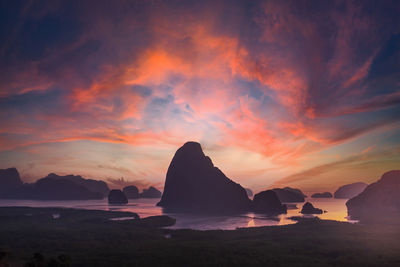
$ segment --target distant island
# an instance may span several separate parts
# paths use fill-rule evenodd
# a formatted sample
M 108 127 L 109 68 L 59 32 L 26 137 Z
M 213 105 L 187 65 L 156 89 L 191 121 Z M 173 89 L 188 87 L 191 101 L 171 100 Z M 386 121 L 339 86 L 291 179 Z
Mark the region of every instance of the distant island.
M 347 199 L 353 198 L 359 194 L 364 191 L 364 190 L 368 185 L 368 184 L 361 182 L 357 182 L 355 183 L 347 184 L 340 187 L 334 192 L 334 198 Z
M 109 196 L 110 190 L 106 182 L 100 180 L 86 179 L 79 175 L 66 175 L 62 176 L 52 173 L 48 174 L 46 177 L 38 179 L 35 183 L 23 183 L 16 168 L 9 168 L 7 169 L 0 169 L 0 199 L 19 199 L 42 200 L 80 200 L 103 199 Z M 148 189 L 144 189 L 142 193 L 140 193 L 136 186 L 131 185 L 124 188 L 123 194 L 129 195 L 128 199 L 143 198 L 161 198 L 161 192 L 154 187 L 149 187 Z
M 152 186 L 151 186 L 147 189 L 143 189 L 143 192 L 139 194 L 141 198 L 160 198 L 162 194 L 159 190 Z
M 30 184 L 22 182 L 18 171 L 14 168 L 10 168 L 1 170 L 0 171 L 0 185 L 2 189 L 0 192 L 0 198 L 11 199 L 22 199 L 45 200 L 77 200 L 100 199 L 104 198 L 108 194 L 109 188 L 105 182 L 82 178 L 81 176 L 68 175 L 64 176 L 59 176 L 53 173 Z

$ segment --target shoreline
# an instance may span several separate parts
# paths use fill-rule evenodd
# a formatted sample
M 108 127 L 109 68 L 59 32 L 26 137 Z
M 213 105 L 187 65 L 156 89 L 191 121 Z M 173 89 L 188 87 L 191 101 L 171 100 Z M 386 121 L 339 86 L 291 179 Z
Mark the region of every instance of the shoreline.
M 179 229 L 186 228 L 203 230 L 214 229 L 232 229 L 248 227 L 254 227 L 272 225 L 286 225 L 296 223 L 288 218 L 295 216 L 303 216 L 300 212 L 303 203 L 291 203 L 291 205 L 297 205 L 297 209 L 288 209 L 287 214 L 275 216 L 270 216 L 260 213 L 249 212 L 240 214 L 212 214 L 184 213 L 169 213 L 164 211 L 155 205 L 158 199 L 138 199 L 134 200 L 130 200 L 127 205 L 117 205 L 109 206 L 106 200 L 82 201 L 28 201 L 24 200 L 14 201 L 0 200 L 0 206 L 17 206 L 40 207 L 64 207 L 94 210 L 104 210 L 127 211 L 137 213 L 140 217 L 144 217 L 156 215 L 165 215 L 177 218 L 177 224 L 170 228 Z M 329 212 L 318 216 L 322 219 L 331 219 L 341 221 L 348 221 L 344 200 L 337 200 L 333 199 L 327 200 L 317 200 L 313 202 L 316 206 L 328 211 Z
M 48 260 L 53 259 L 57 261 L 60 255 L 67 255 L 70 260 L 69 265 L 56 265 L 61 266 L 214 266 L 264 266 L 270 264 L 274 266 L 329 266 L 333 265 L 352 266 L 395 266 L 400 260 L 398 252 L 400 248 L 400 230 L 397 226 L 377 228 L 372 226 L 325 220 L 302 221 L 291 225 L 239 228 L 235 230 L 198 230 L 159 228 L 160 224 L 170 223 L 167 218 L 142 218 L 143 223 L 133 220 L 112 221 L 108 219 L 117 216 L 132 216 L 132 212 L 85 210 L 62 208 L 46 208 L 0 207 L 0 251 L 4 256 L 0 263 L 7 263 L 11 266 L 21 266 L 32 260 L 35 253 L 39 253 Z M 56 212 L 61 214 L 56 220 L 51 215 Z M 33 215 L 26 216 L 27 212 Z

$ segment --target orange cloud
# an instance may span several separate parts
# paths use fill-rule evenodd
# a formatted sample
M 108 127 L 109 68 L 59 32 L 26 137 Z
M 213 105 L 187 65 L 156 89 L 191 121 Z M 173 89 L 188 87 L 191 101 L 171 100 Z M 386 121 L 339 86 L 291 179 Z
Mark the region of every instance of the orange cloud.
M 377 18 L 365 13 L 360 3 L 326 3 L 328 8 L 319 11 L 318 5 L 310 4 L 301 8 L 294 3 L 268 1 L 251 4 L 219 2 L 210 3 L 201 1 L 193 5 L 177 5 L 160 1 L 153 5 L 146 2 L 138 4 L 93 5 L 81 4 L 66 27 L 76 34 L 65 40 L 53 43 L 43 40 L 32 47 L 32 55 L 22 55 L 18 62 L 11 62 L 19 51 L 11 51 L 8 63 L 2 64 L 5 75 L 0 79 L 0 106 L 1 110 L 0 151 L 53 142 L 71 142 L 79 140 L 90 140 L 103 143 L 127 144 L 133 147 L 170 145 L 178 146 L 187 140 L 200 141 L 210 147 L 232 147 L 238 151 L 257 155 L 273 166 L 261 167 L 247 171 L 251 176 L 277 169 L 293 172 L 309 166 L 309 161 L 321 162 L 316 156 L 321 150 L 351 141 L 376 129 L 395 124 L 398 120 L 390 111 L 400 104 L 399 95 L 393 82 L 396 72 L 384 82 L 391 85 L 389 89 L 372 88 L 385 78 L 378 77 L 376 83 L 368 83 L 372 69 L 390 36 L 386 33 L 380 35 Z M 63 4 L 57 3 L 28 18 L 36 22 L 63 9 Z M 22 22 L 0 52 L 5 55 L 17 39 Z M 378 110 L 387 113 L 366 118 L 361 115 Z M 151 167 L 161 173 L 162 168 L 158 162 Z M 22 39 L 15 47 L 27 40 Z M 313 172 L 316 176 L 324 174 Z

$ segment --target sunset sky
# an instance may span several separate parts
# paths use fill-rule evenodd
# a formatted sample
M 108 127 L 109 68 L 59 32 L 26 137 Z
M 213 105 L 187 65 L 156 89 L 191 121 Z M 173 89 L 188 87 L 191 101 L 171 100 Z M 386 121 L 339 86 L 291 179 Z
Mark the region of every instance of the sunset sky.
M 132 0 L 123 1 L 0 1 L 0 168 L 17 167 L 24 181 L 31 182 L 52 172 L 59 174 L 79 174 L 85 177 L 105 180 L 114 188 L 131 183 L 141 186 L 155 185 L 162 189 L 167 168 L 176 150 L 187 141 L 199 141 L 205 152 L 228 177 L 257 192 L 272 186 L 294 186 L 308 192 L 334 190 L 340 185 L 357 181 L 374 182 L 386 171 L 400 168 L 400 3 L 396 1 L 213 1 Z

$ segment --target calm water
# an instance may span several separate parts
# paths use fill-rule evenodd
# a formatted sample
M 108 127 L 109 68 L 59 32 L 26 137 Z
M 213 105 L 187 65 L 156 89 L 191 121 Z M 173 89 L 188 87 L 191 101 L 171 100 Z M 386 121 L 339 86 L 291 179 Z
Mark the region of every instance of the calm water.
M 41 207 L 63 207 L 84 209 L 128 211 L 137 213 L 141 217 L 166 214 L 177 219 L 177 223 L 172 228 L 186 228 L 202 230 L 219 229 L 235 229 L 241 227 L 248 227 L 294 224 L 296 222 L 288 219 L 288 217 L 301 215 L 300 212 L 303 203 L 297 203 L 297 209 L 289 209 L 287 214 L 274 217 L 269 217 L 258 214 L 251 213 L 235 216 L 214 216 L 194 215 L 170 213 L 163 213 L 162 208 L 155 206 L 159 199 L 144 199 L 130 200 L 127 205 L 115 206 L 109 206 L 106 199 L 102 200 L 70 201 L 45 201 L 23 200 L 0 200 L 0 206 L 18 206 Z M 349 221 L 347 218 L 347 210 L 345 204 L 346 200 L 340 199 L 306 199 L 316 207 L 328 211 L 318 216 L 322 219 L 328 219 L 342 221 Z

